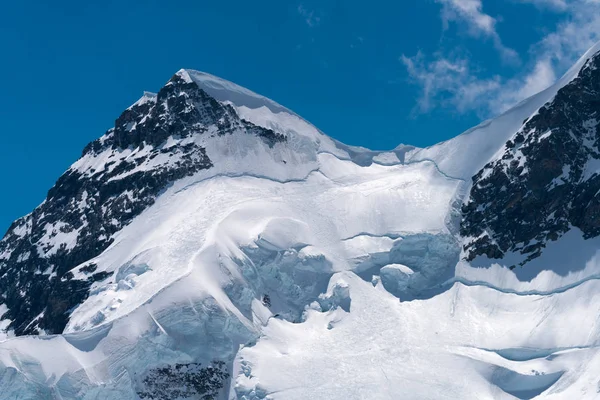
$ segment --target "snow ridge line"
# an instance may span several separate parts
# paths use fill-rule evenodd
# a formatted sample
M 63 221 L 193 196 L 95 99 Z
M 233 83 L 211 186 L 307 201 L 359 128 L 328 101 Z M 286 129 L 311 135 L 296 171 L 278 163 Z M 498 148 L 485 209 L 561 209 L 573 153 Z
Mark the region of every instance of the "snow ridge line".
M 502 288 L 491 283 L 483 281 L 471 281 L 462 277 L 456 277 L 452 278 L 441 285 L 442 287 L 447 286 L 453 286 L 456 282 L 468 287 L 481 286 L 495 290 L 502 293 L 519 295 L 522 296 L 551 296 L 551 295 L 564 293 L 588 282 L 600 280 L 600 272 L 583 279 L 564 286 L 549 290 L 534 290 L 536 289 L 520 291 L 515 289 L 506 288 Z
M 406 166 L 415 164 L 428 162 L 432 163 L 438 172 L 445 177 L 452 180 L 458 180 L 456 181 L 466 182 L 466 180 L 462 178 L 452 176 L 448 174 L 441 170 L 436 161 L 430 158 L 422 158 L 422 159 L 400 162 L 388 165 L 386 164 L 382 164 L 372 160 L 372 163 L 378 165 L 386 167 L 391 167 L 399 165 L 406 165 Z M 320 151 L 316 154 L 326 154 L 331 155 L 343 161 L 350 161 L 358 165 L 351 157 L 345 158 L 340 157 L 340 156 L 328 151 Z M 388 152 L 394 153 L 393 150 Z M 383 151 L 380 153 L 388 153 Z
M 375 238 L 388 238 L 394 240 L 402 238 L 406 237 L 405 236 L 398 234 L 389 233 L 383 234 L 375 234 L 367 232 L 361 232 L 346 238 L 341 239 L 341 241 L 347 241 L 363 236 Z
M 304 182 L 314 173 L 320 173 L 325 176 L 318 167 L 309 171 L 304 177 L 300 178 L 294 178 L 281 180 L 271 177 L 264 175 L 248 173 L 220 173 L 204 178 L 200 179 L 188 184 L 182 188 L 176 191 L 175 194 L 185 191 L 190 188 L 196 185 L 213 179 L 224 178 L 241 178 L 246 177 L 251 178 L 268 180 L 277 183 L 285 184 L 288 183 Z
M 438 165 L 435 160 L 428 158 L 424 158 L 419 160 L 409 161 L 402 164 L 403 165 L 409 165 L 426 162 L 431 162 L 439 173 L 445 177 L 451 180 L 461 181 L 462 182 L 466 182 L 466 180 L 462 178 L 449 175 L 443 171 L 442 171 Z
M 483 348 L 474 346 L 461 346 L 465 348 L 473 349 L 496 354 L 505 359 L 514 362 L 521 363 L 552 356 L 559 352 L 578 351 L 595 349 L 599 349 L 600 345 L 595 345 L 585 345 L 564 347 L 546 348 L 520 347 L 504 349 Z M 508 355 L 506 351 L 515 352 L 513 353 L 532 351 L 529 356 L 524 355 L 516 357 Z

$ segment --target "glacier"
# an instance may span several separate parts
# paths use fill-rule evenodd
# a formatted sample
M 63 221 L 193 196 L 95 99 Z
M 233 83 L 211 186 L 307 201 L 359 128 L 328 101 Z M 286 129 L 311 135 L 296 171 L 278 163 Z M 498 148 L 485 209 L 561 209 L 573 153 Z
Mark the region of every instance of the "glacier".
M 222 362 L 228 377 L 218 389 L 219 399 L 600 399 L 600 261 L 597 241 L 585 241 L 574 233 L 548 245 L 548 250 L 528 272 L 509 269 L 510 261 L 479 258 L 472 263 L 464 261 L 464 241 L 459 232 L 461 208 L 469 192 L 472 178 L 487 162 L 497 157 L 503 146 L 539 108 L 552 99 L 600 49 L 598 44 L 552 87 L 528 99 L 502 115 L 442 144 L 423 149 L 402 145 L 391 151 L 373 151 L 336 142 L 287 108 L 232 83 L 199 71 L 180 70 L 178 77 L 196 85 L 217 101 L 232 108 L 243 120 L 285 136 L 286 142 L 269 143 L 240 131 L 220 136 L 215 134 L 170 139 L 163 147 L 201 145 L 214 165 L 172 182 L 157 198 L 155 202 L 114 235 L 114 241 L 106 250 L 71 271 L 75 279 L 86 279 L 86 264 L 110 277 L 93 283 L 87 298 L 71 311 L 63 334 L 14 337 L 3 320 L 0 347 L 0 392 L 5 399 L 139 399 L 149 373 L 167 365 L 212 365 Z M 108 151 L 83 157 L 70 168 L 85 174 L 100 168 L 116 156 Z M 586 250 L 569 260 L 574 264 L 566 267 L 553 256 L 584 246 Z M 144 148 L 130 148 L 116 155 L 122 159 L 143 158 Z M 177 157 L 158 156 L 140 169 L 177 162 Z M 71 243 L 73 238 L 57 235 L 47 238 L 47 246 Z M 137 104 L 156 101 L 153 94 L 144 94 Z

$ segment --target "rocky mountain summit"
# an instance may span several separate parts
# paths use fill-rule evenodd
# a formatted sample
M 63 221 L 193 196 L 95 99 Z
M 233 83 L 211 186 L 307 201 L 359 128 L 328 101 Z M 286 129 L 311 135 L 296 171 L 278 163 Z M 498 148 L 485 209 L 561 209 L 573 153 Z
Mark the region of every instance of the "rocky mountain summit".
M 3 317 L 12 321 L 9 326 L 16 334 L 61 333 L 67 323 L 69 311 L 86 299 L 91 283 L 108 278 L 105 272 L 96 273 L 93 262 L 81 268 L 87 279 L 73 279 L 72 269 L 98 255 L 112 243 L 114 235 L 154 202 L 157 195 L 174 181 L 213 166 L 204 148 L 193 139 L 199 136 L 229 135 L 238 132 L 259 137 L 269 145 L 286 140 L 284 136 L 241 119 L 231 106 L 217 101 L 190 79 L 186 71 L 179 71 L 156 95 L 147 93 L 138 101 L 122 113 L 111 129 L 84 149 L 81 159 L 59 178 L 54 187 L 50 189 L 46 200 L 30 214 L 14 222 L 0 243 L 0 289 L 2 302 L 9 308 Z

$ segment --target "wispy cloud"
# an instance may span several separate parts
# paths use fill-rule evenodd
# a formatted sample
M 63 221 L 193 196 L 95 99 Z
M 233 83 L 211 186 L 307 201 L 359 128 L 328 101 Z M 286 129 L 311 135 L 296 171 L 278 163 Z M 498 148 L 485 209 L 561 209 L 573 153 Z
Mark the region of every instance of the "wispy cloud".
M 315 27 L 319 25 L 321 21 L 321 18 L 314 10 L 310 10 L 306 8 L 303 4 L 301 4 L 297 7 L 297 11 L 299 14 L 304 20 L 309 27 Z
M 446 58 L 439 54 L 430 61 L 422 52 L 413 57 L 402 56 L 401 60 L 404 64 L 412 80 L 422 88 L 414 113 L 426 113 L 437 107 L 448 107 L 460 113 L 470 110 L 477 109 L 482 105 L 476 100 L 486 94 L 499 91 L 502 82 L 499 77 L 483 80 L 477 79 L 473 73 L 467 59 L 461 58 Z
M 482 117 L 499 114 L 524 99 L 537 93 L 551 85 L 556 79 L 553 69 L 549 60 L 539 60 L 531 72 L 523 76 L 507 79 L 497 75 L 486 78 L 477 77 L 477 70 L 471 66 L 469 60 L 464 58 L 447 59 L 439 55 L 430 62 L 423 54 L 419 53 L 414 57 L 402 56 L 401 60 L 407 68 L 410 78 L 421 87 L 421 92 L 414 112 L 426 113 L 437 107 L 449 108 L 459 113 L 475 111 Z
M 470 35 L 476 37 L 482 37 L 491 39 L 496 49 L 498 50 L 504 61 L 512 63 L 518 63 L 519 57 L 517 53 L 504 45 L 496 29 L 497 20 L 483 11 L 483 5 L 481 0 L 436 0 L 436 2 L 442 5 L 441 15 L 445 30 L 447 29 L 450 22 L 464 22 Z
M 546 59 L 541 59 L 537 61 L 530 72 L 524 75 L 509 79 L 496 75 L 486 78 L 480 78 L 477 74 L 477 69 L 472 67 L 469 60 L 464 58 L 450 59 L 439 56 L 430 61 L 420 53 L 413 57 L 402 56 L 401 60 L 406 67 L 412 81 L 420 86 L 421 90 L 414 113 L 426 113 L 435 108 L 447 108 L 459 113 L 474 112 L 483 118 L 499 114 L 513 106 L 520 101 L 533 95 L 545 89 L 555 82 L 556 76 L 550 60 Z
M 495 27 L 496 21 L 493 17 L 483 12 L 483 6 L 481 0 L 435 0 L 439 3 L 443 5 L 442 17 L 446 25 L 449 21 L 462 20 L 466 21 L 469 25 L 472 34 L 476 35 L 483 34 L 489 36 L 497 35 Z
M 448 55 L 438 53 L 429 58 L 420 53 L 412 57 L 402 56 L 401 61 L 405 66 L 411 81 L 421 88 L 415 112 L 426 113 L 437 107 L 451 108 L 459 113 L 476 112 L 483 117 L 497 115 L 524 99 L 546 88 L 555 82 L 558 76 L 563 73 L 589 48 L 600 39 L 600 0 L 575 0 L 560 10 L 565 14 L 563 21 L 557 25 L 556 29 L 531 46 L 529 67 L 515 77 L 509 78 L 486 74 L 486 70 L 477 69 L 468 58 Z M 561 7 L 561 0 L 532 0 L 531 3 L 554 3 L 552 7 Z M 474 4 L 468 8 L 475 15 L 481 11 L 479 0 L 470 0 Z M 487 29 L 488 35 L 496 35 L 495 30 L 490 30 L 488 23 L 480 22 L 481 29 Z
M 566 11 L 568 8 L 567 0 L 516 0 L 517 2 L 533 4 L 540 8 L 553 10 L 558 11 Z
M 545 57 L 551 59 L 557 71 L 562 71 L 571 66 L 571 64 L 593 45 L 600 40 L 600 0 L 576 0 L 570 3 L 566 11 L 567 17 L 563 22 L 559 23 L 555 31 L 547 35 L 538 43 L 532 46 L 532 51 L 539 57 Z

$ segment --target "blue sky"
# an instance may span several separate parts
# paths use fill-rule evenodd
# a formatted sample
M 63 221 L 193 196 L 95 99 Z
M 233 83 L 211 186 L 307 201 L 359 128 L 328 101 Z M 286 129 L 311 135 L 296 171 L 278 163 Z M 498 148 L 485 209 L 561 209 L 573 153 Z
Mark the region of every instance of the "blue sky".
M 233 81 L 269 97 L 296 111 L 328 134 L 346 143 L 384 150 L 402 143 L 426 146 L 451 137 L 547 86 L 596 40 L 600 31 L 600 0 L 432 0 L 372 1 L 338 0 L 190 1 L 106 1 L 100 2 L 23 0 L 0 3 L 0 47 L 4 61 L 0 65 L 0 120 L 3 141 L 0 150 L 0 175 L 3 191 L 0 201 L 0 230 L 4 230 L 12 220 L 33 210 L 63 171 L 78 158 L 84 146 L 110 128 L 117 116 L 146 90 L 157 91 L 175 71 L 184 67 L 206 71 Z

